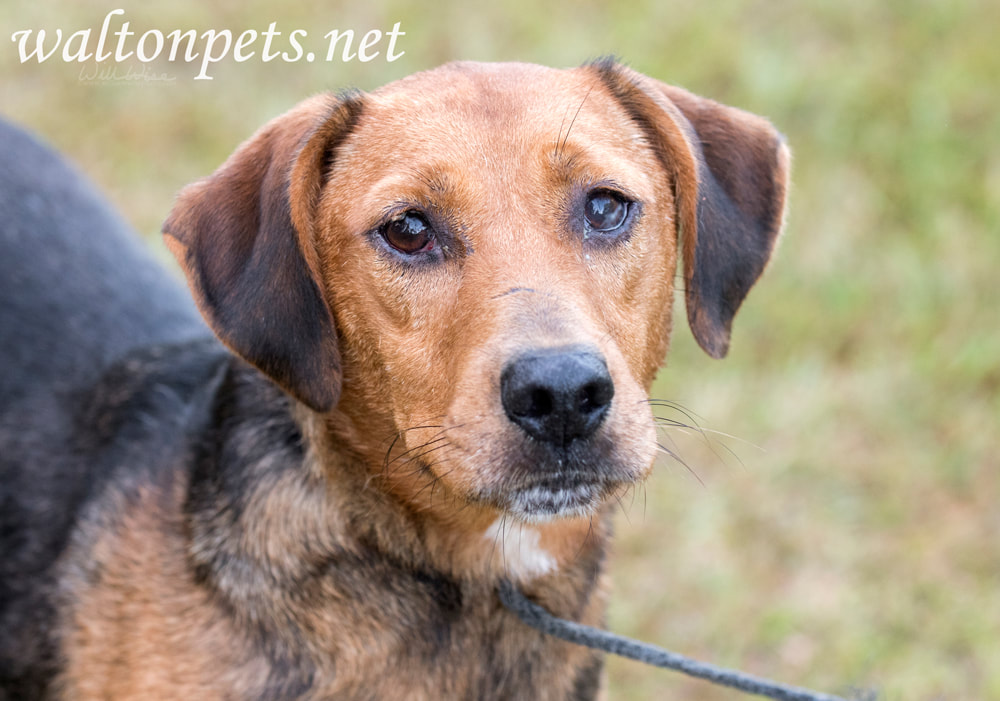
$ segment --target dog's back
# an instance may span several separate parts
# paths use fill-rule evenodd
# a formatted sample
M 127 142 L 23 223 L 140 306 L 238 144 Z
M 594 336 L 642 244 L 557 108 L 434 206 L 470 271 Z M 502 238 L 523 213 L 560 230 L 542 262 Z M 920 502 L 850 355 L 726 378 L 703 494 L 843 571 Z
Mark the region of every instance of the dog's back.
M 0 412 L 4 412 L 28 394 L 75 386 L 94 380 L 109 364 L 132 348 L 207 333 L 186 291 L 163 272 L 130 229 L 71 166 L 28 134 L 9 124 L 0 123 L 0 348 Z
M 0 698 L 37 698 L 43 692 L 54 664 L 52 642 L 56 586 L 53 570 L 71 535 L 73 522 L 116 465 L 107 446 L 83 445 L 74 439 L 81 421 L 115 418 L 110 408 L 139 395 L 128 388 L 153 382 L 155 359 L 134 357 L 137 353 L 210 335 L 185 291 L 156 263 L 125 224 L 78 173 L 54 153 L 20 129 L 0 122 Z M 204 375 L 171 379 L 174 370 L 163 370 L 154 381 L 171 390 L 154 394 L 161 406 L 144 406 L 146 412 L 164 413 L 168 402 L 192 391 Z M 128 421 L 137 412 L 120 410 L 116 416 Z

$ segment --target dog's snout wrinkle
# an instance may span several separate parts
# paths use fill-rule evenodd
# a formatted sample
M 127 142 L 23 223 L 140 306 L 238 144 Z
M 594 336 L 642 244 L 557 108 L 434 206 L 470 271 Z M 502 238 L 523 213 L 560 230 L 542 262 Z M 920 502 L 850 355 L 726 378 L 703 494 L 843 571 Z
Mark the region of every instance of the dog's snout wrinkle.
M 517 286 L 519 287 L 513 287 L 499 294 L 493 296 L 490 300 L 497 300 L 513 294 L 524 293 L 539 294 L 548 297 L 555 297 L 552 294 L 535 289 L 536 288 Z
M 574 440 L 588 437 L 594 433 L 607 415 L 614 393 L 614 385 L 605 361 L 595 350 L 565 347 L 524 353 L 507 364 L 501 373 L 501 400 L 507 417 L 534 439 L 563 448 Z

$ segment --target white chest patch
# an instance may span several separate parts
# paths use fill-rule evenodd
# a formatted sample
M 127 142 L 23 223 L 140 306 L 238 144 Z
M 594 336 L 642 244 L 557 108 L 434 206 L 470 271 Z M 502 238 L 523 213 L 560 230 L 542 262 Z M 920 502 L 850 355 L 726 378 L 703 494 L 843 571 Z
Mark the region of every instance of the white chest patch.
M 508 576 L 522 579 L 532 579 L 548 573 L 556 569 L 558 564 L 554 557 L 540 546 L 540 535 L 536 528 L 522 523 L 510 523 L 498 518 L 484 533 L 484 539 L 488 547 L 493 549 L 492 557 L 494 562 L 499 562 Z

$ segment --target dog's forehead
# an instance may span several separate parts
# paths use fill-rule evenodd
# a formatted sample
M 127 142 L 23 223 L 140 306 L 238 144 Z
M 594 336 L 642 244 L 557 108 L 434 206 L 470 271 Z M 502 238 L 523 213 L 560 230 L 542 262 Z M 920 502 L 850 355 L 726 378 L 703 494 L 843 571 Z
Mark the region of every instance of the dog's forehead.
M 382 132 L 391 130 L 402 145 L 412 139 L 414 145 L 435 143 L 435 148 L 467 146 L 481 140 L 511 139 L 511 146 L 523 145 L 535 138 L 555 145 L 557 139 L 589 133 L 609 134 L 609 130 L 629 130 L 618 137 L 642 139 L 641 130 L 629 120 L 626 112 L 605 89 L 597 72 L 589 68 L 557 69 L 522 63 L 490 63 L 458 62 L 413 75 L 382 87 L 367 97 L 365 122 Z
M 556 97 L 560 94 L 578 93 L 599 78 L 595 72 L 585 69 L 556 69 L 532 64 L 510 63 L 453 62 L 430 70 L 416 73 L 386 85 L 370 94 L 379 105 L 417 106 L 433 109 L 455 109 L 469 113 L 475 112 L 478 106 L 484 115 L 492 108 L 504 107 L 509 108 L 527 107 L 538 102 L 540 96 Z

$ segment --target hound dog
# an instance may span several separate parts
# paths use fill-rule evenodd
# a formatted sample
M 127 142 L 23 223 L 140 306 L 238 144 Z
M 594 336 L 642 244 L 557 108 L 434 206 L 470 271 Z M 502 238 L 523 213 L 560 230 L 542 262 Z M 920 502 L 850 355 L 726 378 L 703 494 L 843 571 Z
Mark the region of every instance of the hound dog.
M 608 60 L 567 71 L 520 64 L 456 63 L 405 78 L 373 92 L 315 96 L 262 127 L 214 173 L 182 190 L 163 230 L 197 304 L 158 267 L 89 186 L 53 153 L 12 127 L 3 128 L 0 194 L 0 699 L 591 699 L 602 693 L 602 657 L 527 628 L 502 607 L 494 590 L 503 577 L 559 616 L 600 625 L 605 611 L 609 501 L 648 474 L 657 446 L 647 393 L 668 348 L 676 270 L 682 270 L 688 320 L 699 345 L 715 358 L 726 354 L 734 314 L 769 260 L 782 223 L 789 158 L 783 139 L 767 121 L 653 80 Z

